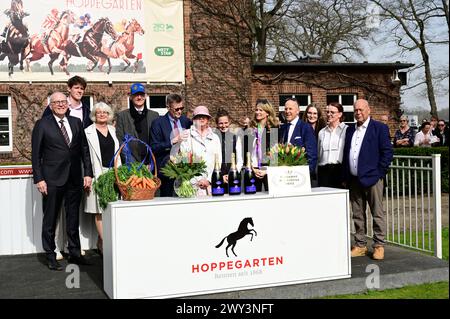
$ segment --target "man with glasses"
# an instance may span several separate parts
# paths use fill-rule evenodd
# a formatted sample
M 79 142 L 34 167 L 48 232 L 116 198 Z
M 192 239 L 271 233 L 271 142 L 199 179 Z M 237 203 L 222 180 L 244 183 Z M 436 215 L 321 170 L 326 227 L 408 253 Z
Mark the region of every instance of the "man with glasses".
M 159 117 L 158 113 L 147 108 L 146 101 L 147 96 L 145 92 L 145 86 L 139 83 L 135 83 L 131 85 L 130 91 L 129 108 L 118 113 L 116 125 L 116 134 L 119 141 L 122 145 L 125 135 L 127 134 L 139 139 L 149 145 L 150 145 L 150 132 L 153 121 Z M 144 161 L 144 164 L 150 164 L 150 154 L 147 154 L 147 149 L 144 144 L 136 142 L 131 142 L 129 146 L 131 153 L 131 158 L 128 158 L 128 161 L 136 161 L 140 162 Z M 122 159 L 122 163 L 126 163 L 127 158 L 124 151 L 121 154 Z
M 79 211 L 82 192 L 90 189 L 93 175 L 88 145 L 82 124 L 78 118 L 67 115 L 68 105 L 67 97 L 62 92 L 55 92 L 50 96 L 51 114 L 37 121 L 32 132 L 32 163 L 34 183 L 43 197 L 43 208 L 42 241 L 46 254 L 49 270 L 62 270 L 61 266 L 56 260 L 55 247 L 55 232 L 57 217 L 64 199 L 69 256 L 68 263 L 83 264 L 89 264 L 81 255 L 79 232 Z
M 171 147 L 187 137 L 188 129 L 192 126 L 192 121 L 182 114 L 184 109 L 182 98 L 179 94 L 169 94 L 166 98 L 166 105 L 168 112 L 163 116 L 158 118 L 152 123 L 151 132 L 151 148 L 155 155 L 157 164 L 159 170 L 166 165 L 169 160 Z M 159 175 L 161 180 L 160 195 L 162 197 L 171 197 L 173 194 L 173 181 L 162 174 Z

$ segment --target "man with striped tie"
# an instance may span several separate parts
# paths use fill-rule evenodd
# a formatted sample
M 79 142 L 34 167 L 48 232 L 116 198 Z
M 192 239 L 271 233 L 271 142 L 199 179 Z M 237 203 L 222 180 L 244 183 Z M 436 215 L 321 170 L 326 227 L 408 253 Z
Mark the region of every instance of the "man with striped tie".
M 66 95 L 60 92 L 55 92 L 50 97 L 50 103 L 52 114 L 45 116 L 36 122 L 32 135 L 32 162 L 34 182 L 37 188 L 43 197 L 43 213 L 42 236 L 43 249 L 45 250 L 49 269 L 54 270 L 62 270 L 61 265 L 56 261 L 55 246 L 55 232 L 57 216 L 64 198 L 68 239 L 69 263 L 84 264 L 89 264 L 81 255 L 79 232 L 79 209 L 83 188 L 87 190 L 91 188 L 93 174 L 88 146 L 82 123 L 78 118 L 66 115 L 68 104 Z

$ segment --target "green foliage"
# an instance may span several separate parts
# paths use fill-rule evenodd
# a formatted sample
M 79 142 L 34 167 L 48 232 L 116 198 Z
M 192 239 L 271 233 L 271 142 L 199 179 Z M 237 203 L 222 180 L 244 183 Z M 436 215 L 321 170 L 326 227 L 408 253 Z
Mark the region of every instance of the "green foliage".
M 153 175 L 149 170 L 147 165 L 142 165 L 142 167 L 140 162 L 134 162 L 130 164 L 129 163 L 129 167 L 126 165 L 121 165 L 118 169 L 118 175 L 120 182 L 121 182 L 125 183 L 130 177 L 134 175 L 138 177 L 146 177 L 152 179 L 153 179 Z
M 116 181 L 114 170 L 112 167 L 108 171 L 102 174 L 95 180 L 93 186 L 94 190 L 97 195 L 100 207 L 104 209 L 106 208 L 108 203 L 118 200 L 119 193 L 115 185 L 115 179 Z
M 272 147 L 268 155 L 269 155 L 270 160 L 269 162 L 271 166 L 293 166 L 308 165 L 305 149 L 304 148 L 300 148 L 289 143 L 288 145 L 282 144 L 277 144 Z
M 409 148 L 394 148 L 394 155 L 409 156 L 430 156 L 433 154 L 441 154 L 441 188 L 442 192 L 449 193 L 449 147 L 433 147 L 429 148 L 423 147 L 411 147 Z M 418 160 L 411 160 L 411 164 L 414 165 L 416 162 L 419 166 Z M 399 162 L 407 162 L 407 160 L 402 160 Z M 426 180 L 424 180 L 424 184 L 426 184 Z M 415 183 L 415 181 L 412 182 Z
M 172 157 L 165 167 L 160 170 L 166 176 L 172 179 L 179 178 L 182 180 L 189 180 L 196 176 L 200 176 L 206 172 L 206 165 L 205 161 L 198 157 L 193 156 L 192 153 L 181 153 L 174 157 Z
M 119 191 L 115 184 L 116 183 L 116 179 L 114 171 L 114 168 L 110 168 L 109 170 L 99 176 L 99 178 L 95 180 L 93 186 L 98 198 L 100 207 L 104 209 L 106 208 L 108 203 L 118 200 L 119 196 Z M 140 177 L 146 177 L 152 179 L 154 175 L 149 171 L 148 166 L 144 165 L 141 166 L 141 162 L 132 162 L 129 167 L 126 165 L 121 165 L 118 169 L 118 177 L 121 182 L 125 183 L 130 177 L 134 175 Z
M 414 285 L 406 286 L 402 288 L 384 290 L 380 291 L 370 290 L 364 293 L 359 294 L 345 295 L 338 295 L 334 296 L 326 297 L 326 299 L 449 299 L 449 281 L 443 282 L 422 284 L 418 285 Z

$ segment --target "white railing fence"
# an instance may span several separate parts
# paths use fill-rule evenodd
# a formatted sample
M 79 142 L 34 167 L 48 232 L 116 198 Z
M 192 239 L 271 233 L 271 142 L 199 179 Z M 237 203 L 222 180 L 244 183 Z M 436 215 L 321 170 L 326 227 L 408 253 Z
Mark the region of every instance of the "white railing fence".
M 441 154 L 434 154 L 430 156 L 395 156 L 385 180 L 383 201 L 386 215 L 386 238 L 387 242 L 417 250 L 432 253 L 438 258 L 442 258 L 441 206 Z M 367 222 L 368 237 L 372 237 L 372 221 L 371 214 L 368 212 Z

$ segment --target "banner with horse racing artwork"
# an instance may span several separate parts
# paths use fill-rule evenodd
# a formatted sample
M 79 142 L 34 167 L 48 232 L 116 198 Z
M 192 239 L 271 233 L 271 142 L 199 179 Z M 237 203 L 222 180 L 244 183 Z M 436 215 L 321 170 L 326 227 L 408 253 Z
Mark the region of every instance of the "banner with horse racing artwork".
M 0 3 L 0 81 L 65 81 L 73 75 L 83 76 L 89 81 L 109 81 L 132 82 L 136 81 L 155 82 L 184 82 L 184 57 L 183 0 L 7 0 Z

